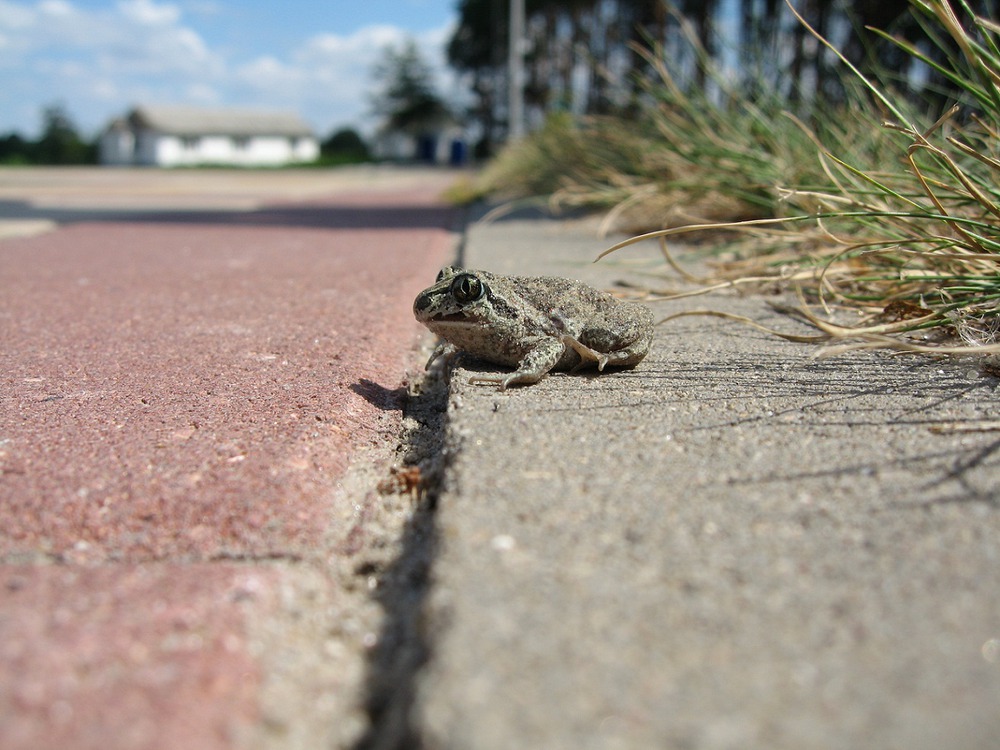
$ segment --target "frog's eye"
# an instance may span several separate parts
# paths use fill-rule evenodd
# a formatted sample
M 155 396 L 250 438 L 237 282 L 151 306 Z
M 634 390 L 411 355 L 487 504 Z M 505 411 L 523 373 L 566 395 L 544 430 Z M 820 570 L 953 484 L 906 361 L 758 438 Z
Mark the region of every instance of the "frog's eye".
M 451 293 L 455 300 L 461 304 L 465 304 L 473 302 L 481 298 L 485 293 L 486 287 L 478 278 L 470 274 L 461 274 L 452 281 L 450 288 Z

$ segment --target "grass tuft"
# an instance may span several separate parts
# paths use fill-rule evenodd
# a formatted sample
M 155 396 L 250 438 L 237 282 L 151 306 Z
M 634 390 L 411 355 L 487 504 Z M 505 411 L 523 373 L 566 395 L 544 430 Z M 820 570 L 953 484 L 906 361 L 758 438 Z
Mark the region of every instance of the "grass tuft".
M 734 260 L 713 263 L 713 276 L 699 280 L 701 292 L 768 282 L 799 290 L 801 304 L 783 310 L 809 323 L 816 335 L 793 338 L 824 346 L 824 354 L 855 347 L 956 354 L 995 354 L 1000 346 L 1000 25 L 974 14 L 964 0 L 912 0 L 913 11 L 943 54 L 936 58 L 901 40 L 889 39 L 954 86 L 954 104 L 933 115 L 877 81 L 865 77 L 818 34 L 848 70 L 846 102 L 826 111 L 819 104 L 808 122 L 788 112 L 776 97 L 733 90 L 704 53 L 699 54 L 711 91 L 685 91 L 673 80 L 657 49 L 643 52 L 659 77 L 649 90 L 650 116 L 629 120 L 552 118 L 540 133 L 519 143 L 500 157 L 484 175 L 483 189 L 511 198 L 545 195 L 556 205 L 607 209 L 610 220 L 655 228 L 614 245 L 605 255 L 641 241 L 658 239 L 670 270 L 695 280 L 673 260 L 666 242 L 695 233 L 731 234 Z M 836 322 L 843 307 L 861 312 L 862 318 L 850 325 Z

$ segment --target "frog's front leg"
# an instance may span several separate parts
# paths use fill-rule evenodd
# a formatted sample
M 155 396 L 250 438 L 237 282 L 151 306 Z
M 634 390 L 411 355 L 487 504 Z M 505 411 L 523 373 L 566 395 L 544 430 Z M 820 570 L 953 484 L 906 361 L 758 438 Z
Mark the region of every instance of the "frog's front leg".
M 438 358 L 444 358 L 444 367 L 447 368 L 450 363 L 460 351 L 454 345 L 442 339 L 436 346 L 425 365 L 425 370 L 429 370 L 431 366 Z
M 536 383 L 542 379 L 559 361 L 565 350 L 563 343 L 558 339 L 550 338 L 541 342 L 525 355 L 514 372 L 507 375 L 481 376 L 474 376 L 468 381 L 472 384 L 497 384 L 501 390 L 505 390 L 509 385 L 522 384 L 526 385 Z

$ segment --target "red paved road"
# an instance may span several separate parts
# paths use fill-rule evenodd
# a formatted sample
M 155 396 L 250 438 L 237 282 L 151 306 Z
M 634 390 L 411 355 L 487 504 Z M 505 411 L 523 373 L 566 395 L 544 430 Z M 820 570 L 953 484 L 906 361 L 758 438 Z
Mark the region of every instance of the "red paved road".
M 437 202 L 438 184 L 421 191 L 371 193 L 272 208 L 247 214 L 191 214 L 144 220 L 73 224 L 34 238 L 0 240 L 0 563 L 0 747 L 198 748 L 229 747 L 256 715 L 256 669 L 243 644 L 242 621 L 247 605 L 266 611 L 281 573 L 223 562 L 315 555 L 329 529 L 330 499 L 355 447 L 392 438 L 400 422 L 391 393 L 413 361 L 418 331 L 410 310 L 412 299 L 451 255 L 453 212 Z M 244 592 L 244 578 L 253 573 L 253 593 Z

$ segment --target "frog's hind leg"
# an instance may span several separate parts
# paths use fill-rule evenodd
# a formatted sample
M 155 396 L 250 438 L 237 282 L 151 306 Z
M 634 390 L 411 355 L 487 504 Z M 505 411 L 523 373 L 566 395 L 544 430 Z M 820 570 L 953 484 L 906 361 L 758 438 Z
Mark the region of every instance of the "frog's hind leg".
M 570 347 L 580 356 L 581 360 L 571 371 L 575 372 L 587 366 L 591 362 L 595 362 L 599 371 L 603 371 L 607 365 L 628 367 L 633 366 L 643 359 L 648 351 L 648 342 L 637 341 L 631 346 L 606 353 L 598 351 L 583 344 L 568 334 L 564 334 L 561 339 L 565 346 Z
M 613 364 L 613 360 L 609 360 L 609 355 L 595 350 L 583 344 L 573 337 L 567 334 L 562 334 L 562 343 L 566 346 L 572 348 L 580 356 L 581 360 L 571 371 L 574 372 L 587 366 L 589 362 L 596 362 L 598 371 L 602 371 L 609 361 Z
M 537 383 L 557 364 L 564 351 L 564 346 L 558 340 L 554 338 L 540 344 L 526 354 L 514 372 L 504 376 L 473 376 L 469 382 L 473 384 L 497 384 L 501 390 L 505 390 L 508 386 L 517 384 L 526 385 Z

